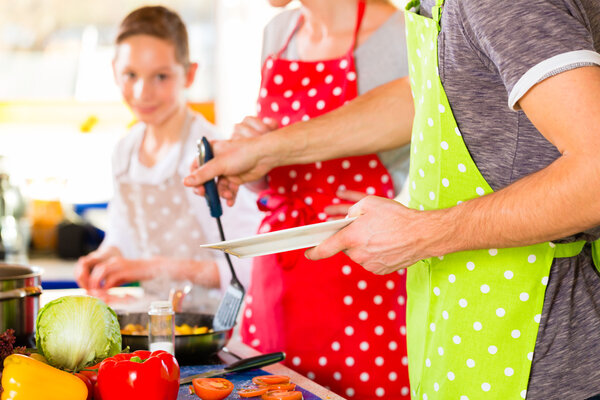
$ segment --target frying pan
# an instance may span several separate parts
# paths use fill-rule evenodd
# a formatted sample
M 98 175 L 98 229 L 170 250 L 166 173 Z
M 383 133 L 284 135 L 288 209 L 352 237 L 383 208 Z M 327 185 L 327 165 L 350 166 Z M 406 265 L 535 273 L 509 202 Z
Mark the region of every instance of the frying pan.
M 201 334 L 175 335 L 175 354 L 178 361 L 181 365 L 201 364 L 209 357 L 217 352 L 224 347 L 231 337 L 233 332 L 233 328 L 229 328 L 231 329 Z M 175 325 L 187 324 L 191 326 L 207 327 L 212 328 L 213 324 L 213 314 L 188 313 L 175 313 Z M 122 344 L 123 348 L 129 346 L 132 351 L 148 349 L 148 335 L 130 335 L 122 334 Z M 128 324 L 139 324 L 146 327 L 148 322 L 148 317 L 147 313 L 137 313 L 123 313 L 117 314 L 118 320 L 122 328 Z

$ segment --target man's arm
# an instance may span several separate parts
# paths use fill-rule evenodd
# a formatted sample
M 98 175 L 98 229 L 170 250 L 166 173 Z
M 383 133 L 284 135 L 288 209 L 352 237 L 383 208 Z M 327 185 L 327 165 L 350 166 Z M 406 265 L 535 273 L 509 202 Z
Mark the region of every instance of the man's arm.
M 258 137 L 235 140 L 213 142 L 214 159 L 199 169 L 194 165 L 191 173 L 184 181 L 184 185 L 197 187 L 197 193 L 202 194 L 201 183 L 218 176 L 224 177 L 235 184 L 256 180 L 278 166 L 319 161 L 346 156 L 368 154 L 401 146 L 409 142 L 414 114 L 413 101 L 408 78 L 402 78 L 381 86 L 359 97 L 342 107 L 315 119 L 294 124 Z
M 369 197 L 353 206 L 349 215 L 361 214 L 360 218 L 319 246 L 306 252 L 311 259 L 327 257 L 343 250 L 354 260 L 373 272 L 386 273 L 408 266 L 421 259 L 465 250 L 522 246 L 561 238 L 600 225 L 600 67 L 585 67 L 565 72 L 545 80 L 532 88 L 520 101 L 520 106 L 541 133 L 558 148 L 562 155 L 547 167 L 495 193 L 465 202 L 449 209 L 429 211 L 410 210 L 386 200 Z

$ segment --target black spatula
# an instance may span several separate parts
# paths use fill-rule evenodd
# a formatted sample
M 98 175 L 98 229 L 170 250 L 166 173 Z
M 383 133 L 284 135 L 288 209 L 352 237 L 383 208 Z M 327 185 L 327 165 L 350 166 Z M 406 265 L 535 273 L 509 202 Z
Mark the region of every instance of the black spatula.
M 229 330 L 234 326 L 245 294 L 245 289 L 237 277 L 228 253 L 224 253 L 232 275 L 230 283 L 219 305 L 213 321 L 213 329 L 216 331 Z M 215 181 L 211 179 L 204 184 L 206 195 L 205 194 L 210 210 L 211 216 L 216 219 L 220 235 L 222 241 L 226 241 L 220 217 L 223 213 Z M 199 167 L 213 158 L 213 153 L 210 145 L 205 136 L 197 143 L 198 149 L 198 157 Z

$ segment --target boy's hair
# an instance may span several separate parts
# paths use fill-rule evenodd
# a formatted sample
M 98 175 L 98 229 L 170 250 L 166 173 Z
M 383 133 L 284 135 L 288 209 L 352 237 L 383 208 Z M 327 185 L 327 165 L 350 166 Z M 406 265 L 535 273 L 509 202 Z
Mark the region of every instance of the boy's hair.
M 136 35 L 147 35 L 168 41 L 174 45 L 176 60 L 186 68 L 190 65 L 189 54 L 188 35 L 185 25 L 177 13 L 162 6 L 147 6 L 136 9 L 126 16 L 120 24 L 118 33 L 115 41 L 117 45 L 129 37 Z

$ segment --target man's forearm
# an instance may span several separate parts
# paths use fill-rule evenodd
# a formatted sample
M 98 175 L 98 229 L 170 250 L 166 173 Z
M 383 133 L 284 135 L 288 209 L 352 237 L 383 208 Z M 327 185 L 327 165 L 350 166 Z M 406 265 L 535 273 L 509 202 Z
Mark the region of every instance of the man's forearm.
M 312 162 L 348 156 L 369 154 L 402 146 L 410 141 L 414 109 L 408 78 L 402 78 L 381 86 L 359 97 L 342 107 L 317 118 L 286 127 L 262 137 L 265 146 L 272 154 L 277 155 L 277 166 Z
M 431 219 L 431 225 L 444 230 L 446 235 L 454 240 L 440 240 L 433 255 L 441 255 L 451 252 L 474 249 L 517 247 L 559 239 L 582 231 L 600 225 L 600 168 L 595 157 L 574 157 L 564 156 L 550 166 L 507 187 L 493 194 L 469 201 L 450 209 L 433 211 L 440 214 Z
M 526 114 L 543 135 L 562 153 L 561 157 L 547 167 L 512 184 L 499 192 L 463 204 L 446 211 L 445 222 L 454 226 L 454 233 L 458 239 L 454 251 L 473 248 L 521 246 L 561 238 L 600 225 L 600 67 L 586 67 L 562 73 L 546 80 L 531 89 L 520 103 Z

